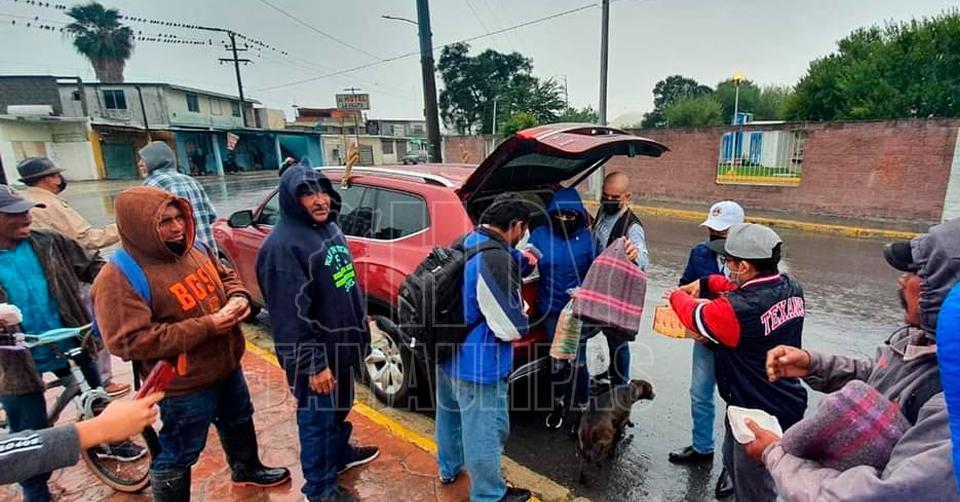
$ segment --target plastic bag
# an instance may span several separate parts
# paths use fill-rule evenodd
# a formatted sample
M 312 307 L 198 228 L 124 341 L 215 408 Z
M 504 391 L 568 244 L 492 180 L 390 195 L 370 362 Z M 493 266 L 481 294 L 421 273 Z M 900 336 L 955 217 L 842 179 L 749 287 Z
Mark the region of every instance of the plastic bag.
M 736 440 L 741 444 L 746 444 L 756 440 L 756 435 L 746 426 L 745 419 L 749 418 L 762 428 L 775 433 L 778 437 L 782 437 L 783 431 L 777 418 L 762 410 L 744 408 L 730 405 L 727 409 L 727 415 L 731 430 Z
M 558 360 L 570 361 L 575 359 L 577 354 L 583 323 L 573 315 L 573 305 L 575 300 L 571 299 L 560 312 L 550 350 L 550 354 L 551 358 Z

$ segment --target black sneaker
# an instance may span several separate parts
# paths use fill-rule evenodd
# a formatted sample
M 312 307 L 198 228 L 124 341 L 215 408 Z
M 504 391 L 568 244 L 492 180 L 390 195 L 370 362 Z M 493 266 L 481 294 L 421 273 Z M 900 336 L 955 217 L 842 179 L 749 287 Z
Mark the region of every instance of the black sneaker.
M 460 472 L 455 473 L 452 477 L 447 478 L 441 475 L 438 476 L 439 480 L 442 485 L 450 485 L 456 482 L 460 476 Z
M 312 499 L 305 497 L 305 502 L 359 502 L 359 500 L 343 487 L 337 486 L 333 492 L 324 497 L 317 499 Z
M 97 457 L 122 462 L 132 462 L 138 460 L 146 455 L 147 449 L 128 441 L 98 446 L 94 448 L 94 453 Z
M 346 464 L 338 470 L 338 474 L 342 474 L 352 468 L 366 464 L 376 459 L 380 453 L 379 447 L 373 446 L 360 446 L 354 448 L 354 459 Z
M 691 446 L 686 447 L 669 453 L 669 462 L 677 464 L 712 463 L 714 456 L 714 452 L 702 453 L 697 451 Z
M 504 496 L 500 500 L 500 502 L 526 502 L 530 500 L 532 496 L 531 491 L 524 489 L 508 487 L 506 492 Z

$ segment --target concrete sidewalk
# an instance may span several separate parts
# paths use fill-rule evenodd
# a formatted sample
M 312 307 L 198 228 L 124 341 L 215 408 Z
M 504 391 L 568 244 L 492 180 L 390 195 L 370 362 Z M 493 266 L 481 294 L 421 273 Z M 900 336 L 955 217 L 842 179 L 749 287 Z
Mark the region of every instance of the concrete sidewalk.
M 293 475 L 293 482 L 268 490 L 233 487 L 216 432 L 211 426 L 206 449 L 193 469 L 191 501 L 295 501 L 304 500 L 300 491 L 303 481 L 299 459 L 299 445 L 295 415 L 296 404 L 289 392 L 282 370 L 264 357 L 248 350 L 243 359 L 243 368 L 255 407 L 255 419 L 262 459 L 266 465 L 288 467 Z M 341 484 L 361 500 L 378 501 L 421 500 L 454 501 L 467 500 L 467 479 L 463 477 L 451 486 L 440 486 L 437 476 L 437 465 L 432 454 L 387 426 L 353 410 L 349 418 L 354 428 L 353 438 L 360 444 L 375 444 L 381 447 L 381 456 L 370 464 L 354 469 L 341 477 Z M 135 495 L 118 494 L 91 475 L 82 461 L 77 465 L 54 473 L 49 483 L 54 499 L 60 501 L 151 500 L 149 488 L 143 493 Z M 14 485 L 0 487 L 0 501 L 22 501 L 19 487 Z M 130 365 L 114 360 L 117 380 L 129 382 L 131 378 Z

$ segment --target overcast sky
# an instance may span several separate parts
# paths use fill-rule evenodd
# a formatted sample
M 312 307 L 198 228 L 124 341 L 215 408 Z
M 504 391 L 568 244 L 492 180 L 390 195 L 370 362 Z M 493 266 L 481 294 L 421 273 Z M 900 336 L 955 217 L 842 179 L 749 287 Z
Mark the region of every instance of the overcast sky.
M 659 79 L 678 72 L 712 86 L 738 71 L 760 84 L 794 84 L 804 73 L 811 59 L 834 51 L 836 41 L 857 27 L 936 14 L 956 6 L 956 1 L 930 0 L 615 0 L 611 7 L 611 26 L 608 117 L 612 119 L 627 112 L 643 112 L 652 108 L 652 87 Z M 247 96 L 290 113 L 293 105 L 322 107 L 334 105 L 334 94 L 352 86 L 371 94 L 371 118 L 420 118 L 423 112 L 418 56 L 381 63 L 356 72 L 284 87 L 277 86 L 417 51 L 416 26 L 379 18 L 383 14 L 416 18 L 415 0 L 266 0 L 306 23 L 354 47 L 342 45 L 291 20 L 259 0 L 103 0 L 126 15 L 229 28 L 290 52 L 287 57 L 264 50 L 262 58 L 251 52 L 255 64 L 241 68 Z M 573 14 L 471 42 L 474 53 L 487 48 L 519 52 L 533 59 L 536 76 L 567 78 L 572 106 L 596 105 L 598 96 L 600 8 L 596 6 Z M 26 21 L 10 16 L 38 16 L 43 20 L 66 22 L 67 17 L 58 10 L 25 4 L 25 0 L 0 0 L 0 74 L 45 74 L 76 75 L 93 80 L 92 69 L 60 34 L 21 27 Z M 435 0 L 431 2 L 434 46 L 502 29 L 555 13 L 591 4 L 591 0 Z M 161 81 L 237 94 L 233 69 L 216 61 L 225 55 L 216 36 L 213 47 L 185 46 L 139 42 L 125 72 L 127 81 Z M 184 38 L 208 40 L 209 34 L 132 22 L 132 28 L 148 33 L 175 33 Z

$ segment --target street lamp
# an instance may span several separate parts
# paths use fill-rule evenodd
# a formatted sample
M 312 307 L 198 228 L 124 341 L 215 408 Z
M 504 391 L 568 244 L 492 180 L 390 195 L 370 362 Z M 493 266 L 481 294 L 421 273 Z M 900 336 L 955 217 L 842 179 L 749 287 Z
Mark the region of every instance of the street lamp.
M 420 26 L 417 22 L 405 17 L 393 16 L 385 14 L 381 16 L 381 18 L 389 20 L 393 20 L 406 22 L 411 24 L 415 26 Z
M 733 125 L 738 125 L 739 105 L 739 88 L 741 84 L 745 81 L 745 77 L 739 72 L 734 74 L 732 79 L 735 85 L 735 106 L 733 118 Z

